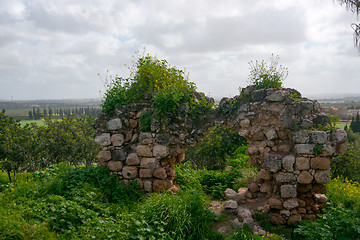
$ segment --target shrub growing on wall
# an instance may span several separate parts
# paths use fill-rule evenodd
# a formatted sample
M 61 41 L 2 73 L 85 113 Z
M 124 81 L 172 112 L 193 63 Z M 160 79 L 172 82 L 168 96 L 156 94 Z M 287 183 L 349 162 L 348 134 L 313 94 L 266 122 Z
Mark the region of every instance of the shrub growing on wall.
M 189 81 L 187 76 L 183 70 L 179 70 L 175 67 L 170 66 L 166 60 L 159 60 L 149 55 L 139 57 L 133 67 L 130 77 L 126 79 L 118 76 L 115 77 L 107 87 L 104 97 L 104 101 L 102 105 L 102 111 L 109 115 L 113 115 L 116 108 L 132 103 L 138 102 L 141 100 L 149 100 L 154 104 L 156 116 L 161 117 L 170 115 L 176 112 L 180 104 L 188 102 L 189 103 L 193 103 L 193 93 L 196 89 L 195 84 Z

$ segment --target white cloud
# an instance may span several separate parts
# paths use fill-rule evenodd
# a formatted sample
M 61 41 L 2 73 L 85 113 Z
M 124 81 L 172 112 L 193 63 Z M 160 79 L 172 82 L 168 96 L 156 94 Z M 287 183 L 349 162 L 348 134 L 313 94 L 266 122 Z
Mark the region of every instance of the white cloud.
M 90 0 L 86 1 L 62 0 L 49 1 L 45 0 L 2 0 L 0 4 L 0 85 L 0 99 L 10 99 L 12 95 L 16 99 L 87 97 L 99 97 L 98 93 L 103 87 L 96 73 L 104 74 L 108 69 L 113 74 L 128 76 L 128 71 L 124 64 L 130 65 L 136 50 L 146 50 L 159 58 L 166 59 L 173 65 L 186 69 L 190 74 L 190 79 L 196 83 L 199 90 L 214 96 L 233 95 L 238 93 L 238 87 L 247 85 L 248 61 L 259 59 L 268 60 L 272 52 L 280 55 L 280 63 L 289 68 L 290 74 L 284 86 L 298 88 L 304 95 L 323 93 L 357 93 L 360 58 L 353 47 L 351 23 L 357 21 L 356 16 L 331 0 L 241 0 L 201 0 L 197 1 L 183 0 L 176 1 L 160 0 L 149 1 L 145 0 Z

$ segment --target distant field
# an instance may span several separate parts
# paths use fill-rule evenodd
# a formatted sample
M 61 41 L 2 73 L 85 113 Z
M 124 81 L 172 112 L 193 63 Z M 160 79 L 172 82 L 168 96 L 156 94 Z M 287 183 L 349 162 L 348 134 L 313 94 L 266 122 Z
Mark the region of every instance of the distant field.
M 26 126 L 24 125 L 34 123 L 39 126 L 44 126 L 46 124 L 45 120 L 21 120 L 20 122 L 21 126 Z
M 339 123 L 338 124 L 337 122 L 336 127 L 340 127 L 340 128 L 344 129 L 344 128 L 346 125 L 347 124 L 349 128 L 350 123 L 341 122 Z

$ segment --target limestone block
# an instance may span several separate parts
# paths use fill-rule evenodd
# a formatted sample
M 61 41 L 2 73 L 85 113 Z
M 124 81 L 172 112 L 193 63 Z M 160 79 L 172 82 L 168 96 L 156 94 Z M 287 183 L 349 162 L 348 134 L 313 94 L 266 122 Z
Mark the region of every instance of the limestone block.
M 168 156 L 169 152 L 169 147 L 164 145 L 155 145 L 153 148 L 153 155 L 154 157 L 163 158 L 167 156 Z
M 152 148 L 150 146 L 146 145 L 138 145 L 136 149 L 136 152 L 139 157 L 153 157 L 153 155 Z
M 264 132 L 265 135 L 268 140 L 273 140 L 277 138 L 278 137 L 275 129 L 273 128 L 267 128 L 269 129 L 265 129 Z
M 296 198 L 291 198 L 286 200 L 285 200 L 283 205 L 286 209 L 290 210 L 298 207 L 299 206 L 298 202 Z
M 267 202 L 270 206 L 270 208 L 275 209 L 282 209 L 283 204 L 281 199 L 276 197 L 272 197 L 268 199 Z
M 293 172 L 294 170 L 295 156 L 293 155 L 288 155 L 286 156 L 282 159 L 282 161 L 283 169 L 289 172 Z
M 311 168 L 314 169 L 318 169 L 325 170 L 330 169 L 330 160 L 329 158 L 317 157 L 316 157 L 311 159 Z
M 153 171 L 157 168 L 159 164 L 158 161 L 154 158 L 143 158 L 142 160 L 141 158 L 140 168 L 147 168 L 152 170 Z
M 299 214 L 294 214 L 296 215 L 292 215 L 288 218 L 287 223 L 289 225 L 293 225 L 299 223 L 302 219 L 301 215 Z
M 328 142 L 328 133 L 324 131 L 314 131 L 312 132 L 311 133 L 311 138 L 313 143 L 316 144 L 324 144 Z
M 342 144 L 337 144 L 336 147 L 336 153 L 341 154 L 345 154 L 347 149 L 347 147 L 346 143 L 340 143 Z
M 272 176 L 270 172 L 263 169 L 261 169 L 257 175 L 258 178 L 261 179 L 267 180 L 271 180 Z
M 153 183 L 153 191 L 156 192 L 161 192 L 162 190 L 166 190 L 167 184 L 168 183 L 164 180 L 154 180 Z
M 278 146 L 278 150 L 283 153 L 290 153 L 292 150 L 292 145 L 288 144 L 282 144 Z
M 122 123 L 120 119 L 118 118 L 113 119 L 109 120 L 106 124 L 106 128 L 111 131 L 116 130 L 118 130 L 122 128 Z
M 292 185 L 282 185 L 280 188 L 281 197 L 284 198 L 293 198 L 297 196 L 297 192 L 296 188 Z
M 110 137 L 110 133 L 102 133 L 98 135 L 95 138 L 95 142 L 102 146 L 109 146 L 111 143 Z
M 137 120 L 133 119 L 131 119 L 130 118 L 129 123 L 130 128 L 136 128 L 138 124 Z
M 163 180 L 167 178 L 166 170 L 163 168 L 157 168 L 159 169 L 155 169 L 153 173 L 153 176 L 160 179 L 164 179 Z
M 126 166 L 124 167 L 123 168 L 122 173 L 124 178 L 129 179 L 136 179 L 138 176 L 138 168 L 135 166 Z
M 148 180 L 150 181 L 143 181 L 143 183 L 144 191 L 148 192 L 152 192 L 152 181 Z
M 286 223 L 286 219 L 278 213 L 270 213 L 269 215 L 269 219 L 272 224 L 279 225 L 284 225 Z
M 296 144 L 295 147 L 295 153 L 300 154 L 309 154 L 309 155 L 314 153 L 313 150 L 315 146 L 315 144 Z
M 153 176 L 152 171 L 151 169 L 140 169 L 139 172 L 139 177 L 142 178 L 151 178 Z
M 284 210 L 286 209 L 282 210 L 281 209 L 280 214 L 285 216 L 288 217 L 290 216 L 290 211 L 288 210 Z
M 271 194 L 271 193 L 273 189 L 273 185 L 269 182 L 264 182 L 266 183 L 261 184 L 260 188 L 260 192 L 267 193 L 267 194 Z
M 310 163 L 309 158 L 303 157 L 298 157 L 296 158 L 295 169 L 298 170 L 309 170 L 310 168 Z
M 128 155 L 126 159 L 126 164 L 131 166 L 134 165 L 138 165 L 140 164 L 140 160 L 137 154 L 136 153 L 132 153 Z
M 227 188 L 224 193 L 226 198 L 231 199 L 229 200 L 234 200 L 237 198 L 235 197 L 238 193 L 232 189 L 228 188 Z
M 152 144 L 154 141 L 153 137 L 152 139 L 152 134 L 147 132 L 142 132 L 141 134 L 140 132 L 139 138 L 139 142 L 144 145 L 148 144 Z
M 285 96 L 285 92 L 281 90 L 280 90 L 278 91 L 277 91 L 267 96 L 266 99 L 267 101 L 276 102 L 280 102 L 284 100 Z
M 240 122 L 240 126 L 243 128 L 249 128 L 250 126 L 250 121 L 247 117 L 246 119 L 244 119 Z
M 113 146 L 122 146 L 125 140 L 124 136 L 121 134 L 113 134 L 110 139 Z
M 143 183 L 142 179 L 138 178 L 136 178 L 135 181 L 136 181 L 138 186 L 141 188 L 143 188 Z
M 275 176 L 276 181 L 280 183 L 294 183 L 296 180 L 296 178 L 294 174 L 293 173 L 281 172 L 279 174 L 278 172 Z
M 346 141 L 347 137 L 346 132 L 342 129 L 336 129 L 332 134 L 334 138 L 337 143 L 342 143 Z
M 280 156 L 276 156 L 270 156 L 265 159 L 264 164 L 265 170 L 273 172 L 277 172 L 281 169 L 282 165 L 282 160 Z
M 139 135 L 138 134 L 134 134 L 131 139 L 130 141 L 131 143 L 135 143 L 138 139 Z
M 112 151 L 111 150 L 112 160 L 117 161 L 125 161 L 126 159 L 126 154 L 124 150 L 122 149 L 116 149 Z
M 170 166 L 166 168 L 166 172 L 167 176 L 172 177 L 176 176 L 175 175 L 175 167 L 171 165 L 172 166 Z
M 313 178 L 313 176 L 307 171 L 303 171 L 298 175 L 297 180 L 297 182 L 301 184 L 308 184 L 312 182 Z
M 322 203 L 326 202 L 328 199 L 325 194 L 314 194 L 314 197 L 317 202 Z
M 313 127 L 313 122 L 311 120 L 307 119 L 303 119 L 301 125 L 299 126 L 303 129 L 308 129 L 312 127 Z
M 238 206 L 237 202 L 234 200 L 229 200 L 223 203 L 224 210 L 233 212 L 237 210 Z
M 314 103 L 311 101 L 301 101 L 301 108 L 304 109 L 309 110 L 313 110 L 314 108 Z
M 250 210 L 247 208 L 243 207 L 239 207 L 237 213 L 238 219 L 241 221 L 245 220 L 247 218 L 252 218 L 252 214 Z
M 170 143 L 170 138 L 171 138 L 169 134 L 157 134 L 155 140 L 155 142 L 161 145 L 163 145 L 168 146 Z
M 109 151 L 101 151 L 98 153 L 98 157 L 99 161 L 103 162 L 111 160 L 111 152 Z
M 257 183 L 253 182 L 251 182 L 248 186 L 250 192 L 258 192 L 260 189 Z
M 297 144 L 304 144 L 309 143 L 310 139 L 310 135 L 308 130 L 300 130 L 302 131 L 298 131 L 294 133 L 293 134 L 293 142 Z
M 109 169 L 114 172 L 117 172 L 122 170 L 123 166 L 123 162 L 119 161 L 109 161 L 108 164 Z
M 330 182 L 330 170 L 317 170 L 314 177 L 317 183 L 321 184 L 325 184 Z
M 127 131 L 126 134 L 125 138 L 125 142 L 127 142 L 131 141 L 131 140 L 133 137 L 133 129 L 131 129 Z

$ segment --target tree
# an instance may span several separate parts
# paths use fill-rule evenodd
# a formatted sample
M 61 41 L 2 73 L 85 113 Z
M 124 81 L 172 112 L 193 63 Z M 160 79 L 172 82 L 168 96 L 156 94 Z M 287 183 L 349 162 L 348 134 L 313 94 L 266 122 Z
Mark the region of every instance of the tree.
M 338 0 L 338 1 L 341 5 L 345 5 L 348 10 L 355 13 L 359 16 L 360 16 L 360 0 Z M 354 30 L 354 35 L 353 33 L 354 39 L 354 44 L 358 49 L 360 52 L 360 23 L 352 23 L 352 27 Z
M 32 120 L 33 118 L 33 114 L 31 110 L 29 112 L 29 120 Z
M 350 126 L 351 130 L 354 132 L 360 132 L 360 117 L 359 112 L 358 112 L 355 119 L 353 118 L 351 123 Z

